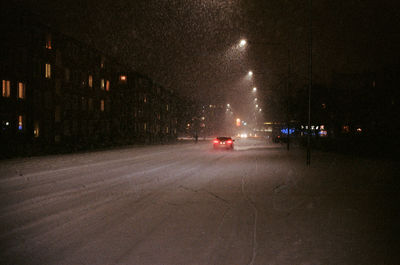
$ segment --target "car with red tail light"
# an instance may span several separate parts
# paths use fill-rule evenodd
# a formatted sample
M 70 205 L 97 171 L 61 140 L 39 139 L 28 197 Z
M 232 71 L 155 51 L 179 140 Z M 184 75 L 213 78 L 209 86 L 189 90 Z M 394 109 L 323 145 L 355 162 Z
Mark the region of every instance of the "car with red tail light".
M 216 149 L 224 149 L 233 150 L 234 146 L 234 139 L 233 139 L 230 137 L 218 137 L 213 140 L 213 148 Z

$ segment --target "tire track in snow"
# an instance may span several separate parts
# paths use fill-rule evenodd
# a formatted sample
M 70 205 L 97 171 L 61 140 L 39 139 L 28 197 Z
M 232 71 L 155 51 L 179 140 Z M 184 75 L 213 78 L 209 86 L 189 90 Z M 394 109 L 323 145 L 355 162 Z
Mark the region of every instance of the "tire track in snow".
M 23 204 L 19 203 L 11 205 L 0 215 L 0 220 L 7 220 L 13 216 L 18 212 L 35 212 L 39 210 L 50 209 L 55 209 L 48 218 L 43 218 L 38 215 L 33 219 L 29 218 L 21 224 L 13 224 L 8 231 L 1 235 L 2 238 L 36 226 L 44 222 L 53 220 L 52 216 L 67 215 L 72 212 L 80 211 L 81 208 L 85 209 L 86 205 L 81 202 L 85 197 L 85 201 L 94 201 L 91 198 L 95 197 L 98 201 L 99 193 L 111 190 L 120 186 L 124 186 L 129 179 L 133 177 L 156 172 L 165 171 L 169 168 L 173 168 L 180 164 L 184 165 L 178 175 L 184 175 L 196 168 L 196 165 L 184 163 L 190 160 L 189 158 L 171 163 L 169 159 L 167 164 L 162 164 L 157 167 L 145 168 L 138 171 L 127 174 L 121 175 L 116 178 L 106 179 L 93 182 L 83 188 L 79 187 L 74 187 L 69 189 L 63 190 L 40 196 L 34 198 L 23 202 Z M 163 188 L 171 185 L 182 179 L 175 175 L 171 177 L 162 178 Z M 144 182 L 139 182 L 135 184 L 136 188 L 144 189 L 148 185 L 157 181 L 157 177 L 152 176 L 150 179 Z M 105 196 L 102 201 L 106 203 L 111 199 L 114 201 L 120 199 L 126 195 L 123 194 L 119 196 Z M 65 210 L 68 205 L 70 207 Z M 153 190 L 150 194 L 155 192 Z M 142 194 L 139 198 L 143 196 Z
M 161 164 L 157 167 L 151 166 L 155 158 L 153 155 L 153 160 L 140 160 L 133 164 L 137 159 L 132 158 L 113 161 L 119 163 L 126 162 L 122 164 L 114 165 L 105 169 L 103 163 L 90 164 L 72 168 L 66 168 L 67 171 L 62 174 L 56 174 L 52 176 L 44 177 L 40 172 L 36 173 L 40 179 L 32 183 L 25 183 L 17 189 L 10 187 L 1 194 L 0 198 L 4 199 L 13 196 L 21 196 L 18 194 L 22 191 L 25 195 L 29 189 L 31 195 L 17 202 L 4 206 L 2 215 L 12 209 L 22 210 L 25 205 L 32 205 L 32 203 L 42 203 L 47 201 L 51 198 L 63 198 L 85 191 L 92 190 L 96 187 L 100 187 L 106 185 L 113 185 L 122 181 L 126 181 L 129 177 L 133 182 L 136 177 L 173 167 L 184 161 L 188 161 L 189 158 L 177 161 L 168 157 L 162 159 L 162 162 L 158 157 L 156 160 Z M 134 171 L 126 174 L 126 171 L 133 166 L 134 165 Z M 149 183 L 158 180 L 153 178 L 144 181 Z M 141 185 L 146 183 L 135 181 L 135 185 Z M 108 178 L 107 175 L 113 175 L 118 177 Z M 80 180 L 80 182 L 75 182 L 75 180 Z M 99 172 L 94 175 L 93 172 Z M 60 190 L 55 191 L 55 188 Z
M 41 231 L 44 233 L 36 233 L 30 236 L 30 241 L 37 242 L 35 241 L 41 242 L 52 235 L 60 233 L 60 228 L 65 229 L 65 226 L 72 227 L 74 223 L 75 225 L 85 223 L 84 220 L 89 219 L 94 215 L 105 211 L 105 206 L 114 204 L 117 201 L 121 200 L 125 196 L 121 195 L 121 196 L 112 197 L 98 202 L 94 205 L 80 205 L 77 207 L 67 209 L 59 213 L 55 213 L 30 223 L 25 224 L 24 226 L 18 227 L 6 233 L 1 235 L 1 239 L 10 239 L 10 236 L 21 234 L 23 231 L 42 229 L 47 226 L 46 231 Z M 165 188 L 173 185 L 186 178 L 192 176 L 188 172 L 196 171 L 200 167 L 197 165 L 190 164 L 185 166 L 185 169 L 179 171 L 179 175 L 175 175 L 175 177 L 169 180 L 161 186 L 157 186 L 157 190 L 145 194 L 130 203 L 136 205 L 140 203 L 143 207 L 147 207 L 143 201 L 156 200 L 161 197 L 167 192 Z M 105 226 L 111 226 L 108 222 L 104 224 L 100 224 L 100 227 L 96 226 L 85 229 L 85 235 L 89 238 L 98 235 L 98 231 L 104 231 Z M 112 215 L 114 220 L 121 220 L 117 217 L 126 214 L 120 212 Z M 66 222 L 59 222 L 60 219 L 69 221 Z M 77 245 L 81 246 L 86 243 L 81 242 Z M 74 218 L 69 218 L 73 212 L 74 214 Z M 89 191 L 92 194 L 96 191 Z M 156 170 L 159 170 L 163 167 L 160 167 Z M 57 240 L 52 243 L 56 244 Z
M 250 262 L 249 265 L 253 265 L 256 257 L 257 255 L 257 227 L 258 211 L 253 200 L 246 194 L 245 189 L 245 179 L 246 175 L 245 175 L 243 176 L 242 177 L 242 181 L 241 190 L 242 194 L 244 197 L 252 207 L 254 211 L 254 215 L 253 234 L 253 240 L 252 244 L 253 246 L 252 251 L 252 257 Z

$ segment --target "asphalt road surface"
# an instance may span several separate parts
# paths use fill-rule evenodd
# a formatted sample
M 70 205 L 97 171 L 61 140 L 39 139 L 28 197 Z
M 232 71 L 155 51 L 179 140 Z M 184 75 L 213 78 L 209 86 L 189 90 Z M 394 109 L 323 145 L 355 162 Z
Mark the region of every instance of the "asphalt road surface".
M 97 152 L 4 160 L 0 162 L 0 264 L 210 264 L 400 264 L 398 257 L 399 208 L 398 203 L 399 185 L 397 164 L 391 161 L 362 159 L 348 156 L 314 152 L 311 167 L 305 166 L 305 151 L 298 149 L 288 151 L 279 144 L 270 145 L 254 140 L 237 140 L 234 151 L 213 151 L 211 142 L 204 142 L 142 147 L 134 146 Z

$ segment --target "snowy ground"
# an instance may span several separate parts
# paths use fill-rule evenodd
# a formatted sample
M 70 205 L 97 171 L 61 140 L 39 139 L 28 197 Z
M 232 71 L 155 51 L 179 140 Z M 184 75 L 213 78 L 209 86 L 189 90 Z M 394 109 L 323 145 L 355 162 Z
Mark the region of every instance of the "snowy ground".
M 234 151 L 213 151 L 210 142 L 142 147 L 129 147 L 120 149 L 87 153 L 17 159 L 0 161 L 0 264 L 227 264 L 400 264 L 398 253 L 399 240 L 396 234 L 400 222 L 398 200 L 399 182 L 396 178 L 399 168 L 394 162 L 362 159 L 346 156 L 313 152 L 311 167 L 305 166 L 305 153 L 301 150 L 286 151 L 285 146 L 264 144 L 253 140 L 238 140 Z

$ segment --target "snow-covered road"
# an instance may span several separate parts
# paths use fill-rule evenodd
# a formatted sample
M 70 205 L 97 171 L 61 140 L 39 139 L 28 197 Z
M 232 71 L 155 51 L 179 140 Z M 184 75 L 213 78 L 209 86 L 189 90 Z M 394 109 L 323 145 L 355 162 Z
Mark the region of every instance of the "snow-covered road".
M 131 147 L 86 153 L 16 159 L 0 161 L 0 264 L 235 264 L 399 264 L 396 254 L 399 239 L 394 235 L 399 221 L 398 193 L 399 181 L 395 178 L 399 169 L 395 162 L 361 159 L 324 153 L 314 153 L 311 167 L 305 166 L 305 152 L 300 150 L 287 151 L 279 145 L 269 145 L 253 140 L 237 140 L 235 151 L 213 151 L 209 142 L 140 147 Z

